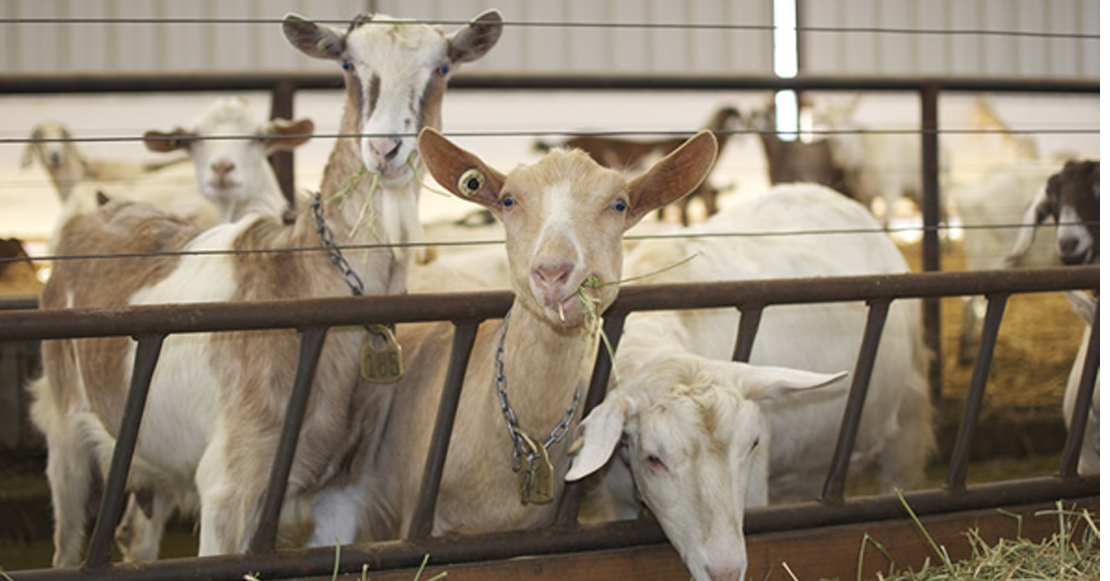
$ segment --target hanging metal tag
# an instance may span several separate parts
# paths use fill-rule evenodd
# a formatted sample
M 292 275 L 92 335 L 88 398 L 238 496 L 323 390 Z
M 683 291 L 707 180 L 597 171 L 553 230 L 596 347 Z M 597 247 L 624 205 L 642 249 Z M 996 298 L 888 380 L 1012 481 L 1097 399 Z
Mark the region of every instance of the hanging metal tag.
M 369 332 L 365 337 L 360 352 L 360 373 L 363 379 L 378 383 L 391 383 L 400 380 L 404 373 L 402 353 L 402 349 L 391 330 L 386 325 L 373 325 L 367 328 Z M 381 338 L 384 342 L 384 346 L 379 348 L 374 345 L 374 335 Z
M 545 504 L 551 502 L 554 497 L 554 470 L 545 447 L 531 439 L 526 433 L 519 429 L 515 431 L 521 438 L 524 446 L 522 467 L 519 472 L 522 494 L 522 504 L 525 500 L 537 504 Z

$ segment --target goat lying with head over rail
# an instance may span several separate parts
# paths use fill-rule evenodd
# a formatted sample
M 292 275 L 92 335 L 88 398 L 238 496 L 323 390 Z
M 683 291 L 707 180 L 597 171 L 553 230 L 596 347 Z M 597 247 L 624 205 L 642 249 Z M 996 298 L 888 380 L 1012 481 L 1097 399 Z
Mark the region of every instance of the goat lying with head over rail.
M 750 360 L 761 368 L 730 362 L 739 321 L 736 309 L 632 314 L 627 320 L 614 365 L 619 383 L 580 425 L 584 444 L 567 478 L 578 479 L 605 466 L 623 439 L 625 452 L 610 464 L 607 479 L 626 519 L 636 515 L 637 490 L 699 581 L 743 579 L 747 565 L 743 536 L 743 508 L 766 504 L 769 499 L 815 498 L 828 468 L 844 411 L 846 390 L 826 388 L 803 394 L 799 390 L 828 384 L 845 376 L 841 370 L 854 369 L 868 311 L 862 302 L 772 306 L 764 310 Z M 652 282 L 726 281 L 903 273 L 909 270 L 900 252 L 861 205 L 827 188 L 812 184 L 776 186 L 765 195 L 730 206 L 703 225 L 691 239 L 642 241 L 625 264 L 631 276 L 660 271 L 693 255 L 693 259 L 652 278 Z M 853 469 L 877 462 L 883 490 L 921 485 L 933 441 L 931 408 L 924 378 L 924 354 L 917 301 L 899 300 L 890 305 L 852 455 Z M 715 237 L 711 234 L 797 231 L 814 233 L 770 238 Z

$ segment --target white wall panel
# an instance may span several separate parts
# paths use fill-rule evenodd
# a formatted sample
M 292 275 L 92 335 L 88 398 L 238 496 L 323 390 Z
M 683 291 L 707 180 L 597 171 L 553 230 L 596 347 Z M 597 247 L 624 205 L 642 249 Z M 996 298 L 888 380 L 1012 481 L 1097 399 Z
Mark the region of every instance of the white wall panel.
M 803 32 L 803 69 L 814 74 L 855 74 L 869 76 L 934 76 L 1098 78 L 1098 0 L 800 0 L 803 26 L 845 28 L 844 32 Z M 864 31 L 872 28 L 893 30 L 950 31 L 947 35 Z M 1063 35 L 1049 38 L 1031 35 L 993 34 L 988 32 L 1020 32 Z M 1067 37 L 1076 34 L 1097 35 L 1094 39 Z
M 105 18 L 171 19 L 160 23 L 119 23 L 61 22 L 0 24 L 0 72 L 205 72 L 328 70 L 335 65 L 305 57 L 287 45 L 278 22 L 290 10 L 316 20 L 334 20 L 341 27 L 355 14 L 373 9 L 399 17 L 466 21 L 490 6 L 498 6 L 509 24 L 498 47 L 485 58 L 467 68 L 473 71 L 550 73 L 771 74 L 771 31 L 747 28 L 693 29 L 623 26 L 603 28 L 526 25 L 530 23 L 680 24 L 766 27 L 771 23 L 771 0 L 501 0 L 175 0 L 7 0 L 0 3 L 0 17 L 60 19 Z M 856 30 L 802 32 L 802 72 L 831 75 L 931 75 L 1098 78 L 1098 39 L 970 34 L 965 31 L 985 30 L 1098 35 L 1098 0 L 799 0 L 803 26 Z M 892 32 L 905 29 L 962 31 L 957 34 L 920 34 Z M 172 19 L 212 19 L 202 23 L 176 22 Z M 254 19 L 252 23 L 219 22 L 228 19 Z

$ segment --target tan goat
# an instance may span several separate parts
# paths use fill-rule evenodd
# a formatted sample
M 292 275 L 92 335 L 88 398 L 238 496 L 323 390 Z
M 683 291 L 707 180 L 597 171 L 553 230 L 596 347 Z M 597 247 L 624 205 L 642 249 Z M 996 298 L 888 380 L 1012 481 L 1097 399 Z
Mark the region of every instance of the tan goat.
M 703 131 L 630 183 L 618 171 L 602 168 L 581 151 L 553 150 L 538 162 L 503 175 L 433 131 L 425 130 L 418 141 L 421 153 L 436 180 L 455 195 L 487 208 L 505 224 L 506 246 L 515 301 L 505 321 L 489 321 L 480 327 L 468 368 L 446 462 L 432 534 L 440 534 L 529 528 L 551 523 L 557 502 L 541 502 L 560 495 L 567 466 L 566 440 L 548 441 L 550 431 L 564 423 L 571 430 L 581 415 L 575 394 L 583 390 L 593 353 L 589 310 L 601 313 L 615 298 L 622 267 L 622 234 L 645 215 L 694 191 L 713 165 L 717 144 L 711 133 Z M 383 509 L 363 516 L 363 531 L 407 535 L 426 454 L 432 433 L 433 418 L 446 373 L 451 342 L 451 324 L 399 325 L 398 338 L 405 347 L 406 376 L 397 390 L 379 452 L 360 467 L 348 490 L 371 500 Z M 513 466 L 515 448 L 526 467 L 532 444 L 537 452 L 536 483 L 529 494 Z M 513 432 L 499 402 L 497 384 L 501 386 L 516 423 Z M 595 279 L 607 284 L 599 286 L 586 283 Z
M 96 212 L 74 218 L 65 226 L 58 248 L 61 253 L 103 254 L 176 250 L 227 253 L 61 262 L 42 296 L 42 308 L 109 307 L 143 304 L 257 300 L 350 295 L 354 290 L 325 253 L 247 252 L 330 246 L 320 230 L 330 229 L 339 245 L 370 240 L 388 245 L 413 241 L 418 234 L 415 130 L 439 124 L 442 99 L 453 66 L 482 57 L 500 38 L 501 14 L 490 10 L 450 36 L 437 27 L 359 15 L 348 29 L 338 30 L 289 15 L 283 26 L 288 41 L 310 56 L 334 60 L 343 66 L 347 95 L 339 130 L 344 137 L 337 140 L 323 176 L 321 203 L 303 206 L 292 224 L 263 215 L 202 231 L 141 204 L 111 202 Z M 299 340 L 295 330 L 176 335 L 166 339 L 152 383 L 130 480 L 132 488 L 151 488 L 165 505 L 200 498 L 200 554 L 243 551 L 258 512 L 295 372 Z M 49 442 L 48 468 L 55 518 L 55 566 L 79 563 L 93 461 L 106 468 L 122 413 L 135 346 L 129 338 L 52 341 L 44 345 L 44 366 L 49 381 L 37 385 L 33 416 Z M 354 417 L 350 403 L 359 373 L 359 349 L 366 332 L 357 327 L 332 330 L 322 350 L 286 494 L 287 505 L 296 515 L 327 483 L 348 450 L 352 425 L 367 419 Z M 366 286 L 360 291 L 369 294 L 404 293 L 411 251 L 382 248 L 351 258 L 350 267 Z M 375 390 L 386 406 L 391 389 Z

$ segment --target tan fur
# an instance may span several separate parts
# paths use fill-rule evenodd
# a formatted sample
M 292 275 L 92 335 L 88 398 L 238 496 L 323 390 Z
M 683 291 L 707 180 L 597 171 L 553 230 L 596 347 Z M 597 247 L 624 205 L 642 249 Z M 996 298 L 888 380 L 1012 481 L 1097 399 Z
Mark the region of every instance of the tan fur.
M 419 145 L 432 175 L 456 195 L 488 207 L 505 223 L 512 287 L 516 296 L 505 338 L 504 369 L 509 400 L 523 430 L 542 443 L 564 415 L 576 389 L 582 389 L 597 345 L 585 335 L 585 315 L 577 298 L 563 304 L 562 318 L 550 297 L 571 296 L 589 273 L 611 282 L 621 277 L 621 234 L 647 213 L 689 192 L 703 179 L 715 157 L 716 143 L 706 131 L 641 177 L 627 184 L 616 172 L 599 167 L 581 152 L 554 151 L 535 165 L 518 168 L 505 177 L 437 135 L 424 132 Z M 494 391 L 494 355 L 504 322 L 497 320 L 481 325 L 468 367 L 442 481 L 432 533 L 440 534 L 528 528 L 550 523 L 557 503 L 521 505 L 518 475 L 511 469 L 512 443 Z M 445 324 L 399 325 L 398 335 L 405 348 L 407 374 L 396 393 L 377 456 L 356 468 L 357 488 L 383 506 L 362 523 L 363 535 L 407 534 L 446 369 L 452 328 Z M 568 464 L 568 438 L 550 447 L 549 454 L 555 469 L 555 494 L 558 499 Z M 458 177 L 475 166 L 485 174 L 485 187 L 471 195 L 458 193 Z M 536 272 L 554 265 L 567 265 L 565 282 L 555 289 L 544 285 Z M 600 301 L 599 312 L 616 297 L 616 285 L 587 293 Z M 622 212 L 614 209 L 613 200 L 622 200 L 628 205 Z M 548 210 L 556 207 L 570 215 L 554 217 Z M 550 230 L 550 218 L 556 218 L 564 227 Z M 505 207 L 504 198 L 511 194 L 515 203 Z

